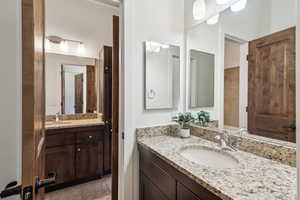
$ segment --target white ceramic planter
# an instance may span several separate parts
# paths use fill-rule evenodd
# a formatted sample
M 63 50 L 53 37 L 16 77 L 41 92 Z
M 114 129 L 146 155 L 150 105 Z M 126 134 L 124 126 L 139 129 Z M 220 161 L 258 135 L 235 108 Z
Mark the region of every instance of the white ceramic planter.
M 190 137 L 190 129 L 180 129 L 180 137 L 185 138 L 186 138 Z

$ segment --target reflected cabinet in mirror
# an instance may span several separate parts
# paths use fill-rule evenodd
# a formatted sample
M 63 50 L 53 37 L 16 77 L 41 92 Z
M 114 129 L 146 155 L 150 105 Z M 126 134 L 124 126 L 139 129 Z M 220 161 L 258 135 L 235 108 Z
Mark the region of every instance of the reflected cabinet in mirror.
M 260 136 L 292 142 L 296 142 L 296 101 L 295 66 L 297 52 L 295 48 L 296 44 L 295 38 L 296 32 L 296 0 L 283 1 L 269 0 L 271 1 L 252 0 L 247 2 L 246 7 L 238 12 L 228 8 L 220 12 L 219 19 L 210 24 L 205 22 L 198 24 L 187 30 L 186 52 L 188 56 L 190 75 L 189 83 L 190 99 L 190 105 L 186 108 L 192 112 L 204 110 L 209 112 L 212 120 L 217 120 L 220 128 L 224 128 L 233 132 L 242 134 L 248 132 L 247 136 L 254 137 Z M 217 77 L 214 83 L 212 77 Z M 213 54 L 216 58 L 213 63 Z
M 190 92 L 190 102 L 189 107 L 192 108 L 210 107 L 214 106 L 214 74 L 215 56 L 212 54 L 191 49 L 189 54 L 190 58 Z
M 148 41 L 144 43 L 145 61 L 145 110 L 160 109 L 173 109 L 177 107 L 179 99 L 180 91 L 180 47 L 158 43 L 158 42 Z

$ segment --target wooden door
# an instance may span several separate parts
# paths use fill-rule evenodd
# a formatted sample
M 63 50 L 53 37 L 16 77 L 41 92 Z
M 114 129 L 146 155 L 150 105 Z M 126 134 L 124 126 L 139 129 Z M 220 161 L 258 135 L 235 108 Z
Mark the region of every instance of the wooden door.
M 59 184 L 71 181 L 75 179 L 75 174 L 74 161 L 75 155 L 74 150 L 75 152 L 75 146 L 73 145 L 64 145 L 66 146 L 61 146 L 49 148 L 46 149 L 46 174 L 50 173 L 51 172 L 56 172 L 57 176 L 56 177 L 56 183 L 54 184 Z
M 43 199 L 44 193 L 42 189 L 37 190 L 36 183 L 36 176 L 43 180 L 45 169 L 45 133 L 44 129 L 45 111 L 45 77 L 44 58 L 45 60 L 44 49 L 45 30 L 44 21 L 45 7 L 44 0 L 22 0 L 22 187 L 28 191 L 27 195 L 30 195 L 30 188 L 34 191 L 38 191 L 38 193 L 32 192 L 32 200 L 39 200 Z
M 118 200 L 118 173 L 119 167 L 118 163 L 119 155 L 119 100 L 119 47 L 119 33 L 120 35 L 119 28 L 119 17 L 117 16 L 113 16 L 113 49 L 112 82 L 112 200 Z
M 75 88 L 75 111 L 76 115 L 78 113 L 83 113 L 83 74 L 77 74 L 74 79 L 75 83 L 74 82 Z
M 103 119 L 105 123 L 104 142 L 104 173 L 107 173 L 106 174 L 111 172 L 111 151 L 112 146 L 111 142 L 112 119 L 112 47 L 104 46 L 103 50 L 104 66 L 104 76 L 103 74 L 104 80 L 103 103 L 104 107 L 103 108 Z
M 239 67 L 236 67 L 232 68 L 228 68 L 224 70 L 224 125 L 230 126 L 233 127 L 239 127 L 239 88 L 240 80 L 239 82 L 240 76 L 239 77 L 240 71 Z
M 295 142 L 295 74 L 295 28 L 291 28 L 253 41 L 249 43 L 249 65 L 248 114 L 248 128 L 250 133 L 263 136 L 289 141 Z
M 86 88 L 87 94 L 87 99 L 86 112 L 88 113 L 92 113 L 97 110 L 96 105 L 97 100 L 96 93 L 96 87 L 95 80 L 96 82 L 95 71 L 95 66 L 89 65 L 86 66 L 87 72 L 87 90 Z

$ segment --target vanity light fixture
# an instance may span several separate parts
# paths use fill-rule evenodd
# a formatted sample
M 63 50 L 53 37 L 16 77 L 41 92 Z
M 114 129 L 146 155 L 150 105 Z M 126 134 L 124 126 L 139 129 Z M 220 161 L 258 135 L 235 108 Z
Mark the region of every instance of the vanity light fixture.
M 220 5 L 223 5 L 228 3 L 232 0 L 216 0 L 216 3 Z
M 217 24 L 219 20 L 219 16 L 221 15 L 217 14 L 207 20 L 206 22 L 208 25 L 212 25 Z
M 67 41 L 62 41 L 60 44 L 60 49 L 65 52 L 68 51 L 69 47 Z
M 193 16 L 195 20 L 199 20 L 203 19 L 206 15 L 206 4 L 205 0 L 196 0 L 193 5 Z
M 245 9 L 245 8 L 247 4 L 247 0 L 240 0 L 231 6 L 231 11 L 233 12 L 237 12 L 242 10 Z
M 146 42 L 146 49 L 148 52 L 159 53 L 161 50 L 161 48 L 166 49 L 167 49 L 171 46 L 163 44 L 162 44 L 155 42 L 151 41 L 147 41 L 149 42 Z
M 51 44 L 49 40 L 50 39 L 45 39 L 45 49 L 47 50 L 51 48 Z
M 78 45 L 78 49 L 77 50 L 79 54 L 83 54 L 85 51 L 85 47 L 83 43 L 81 43 Z

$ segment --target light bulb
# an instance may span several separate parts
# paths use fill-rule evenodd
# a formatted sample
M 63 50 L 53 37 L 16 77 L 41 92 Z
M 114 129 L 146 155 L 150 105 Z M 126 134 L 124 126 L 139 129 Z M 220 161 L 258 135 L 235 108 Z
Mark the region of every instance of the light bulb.
M 45 41 L 45 49 L 48 50 L 51 48 L 51 44 L 49 40 L 47 38 Z
M 221 15 L 218 14 L 208 19 L 207 22 L 208 25 L 213 25 L 217 23 L 218 23 L 219 19 L 219 16 Z
M 216 3 L 220 5 L 226 4 L 230 2 L 232 0 L 216 0 Z
M 60 44 L 60 49 L 65 52 L 68 51 L 69 47 L 67 41 L 62 41 Z
M 80 43 L 78 46 L 77 50 L 79 54 L 83 54 L 85 51 L 85 47 L 83 43 Z
M 242 10 L 245 9 L 245 8 L 247 4 L 247 0 L 241 0 L 237 2 L 231 6 L 231 11 L 233 12 L 237 12 Z
M 193 16 L 195 20 L 199 20 L 203 19 L 206 15 L 206 5 L 205 0 L 196 0 L 193 5 Z

